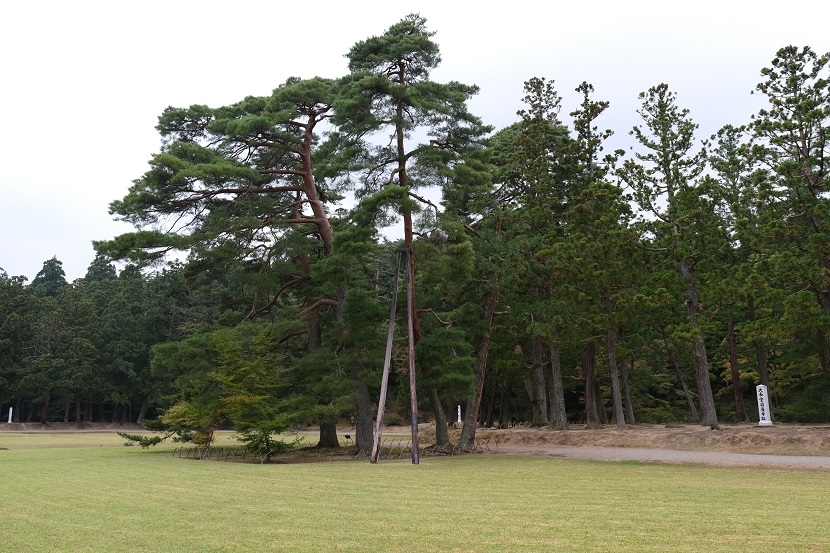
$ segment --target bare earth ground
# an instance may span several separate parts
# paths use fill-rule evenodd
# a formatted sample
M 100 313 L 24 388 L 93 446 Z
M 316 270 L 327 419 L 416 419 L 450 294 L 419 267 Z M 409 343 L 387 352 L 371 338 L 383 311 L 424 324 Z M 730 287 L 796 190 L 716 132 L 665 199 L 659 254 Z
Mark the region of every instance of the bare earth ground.
M 553 431 L 543 428 L 477 429 L 477 443 L 487 445 L 486 450 L 500 454 L 550 456 L 611 461 L 642 461 L 701 464 L 720 466 L 764 466 L 778 468 L 792 468 L 830 470 L 830 425 L 811 425 L 777 424 L 771 427 L 744 425 L 723 425 L 719 431 L 697 425 L 629 425 L 622 431 L 610 426 L 595 430 L 587 430 L 581 425 L 572 425 L 568 431 Z M 44 427 L 36 423 L 11 424 L 0 423 L 0 431 L 47 432 L 89 432 L 142 431 L 136 425 L 88 424 L 78 428 L 75 424 L 52 423 Z M 425 424 L 420 426 L 420 445 L 434 443 L 435 428 Z M 410 434 L 410 427 L 385 427 L 385 436 L 406 436 Z M 456 442 L 460 431 L 453 429 L 450 433 L 451 440 Z M 354 429 L 342 428 L 340 434 L 350 434 Z
M 781 468 L 804 468 L 830 470 L 830 425 L 807 425 L 777 424 L 771 427 L 747 425 L 723 425 L 719 431 L 697 425 L 631 425 L 620 431 L 613 426 L 591 431 L 575 425 L 566 431 L 553 431 L 546 429 L 517 428 L 501 430 L 479 429 L 476 435 L 478 443 L 490 443 L 499 453 L 550 456 L 611 461 L 645 461 L 702 464 L 721 466 L 765 466 Z M 434 435 L 434 429 L 425 429 L 423 439 L 428 440 Z M 457 437 L 457 430 L 451 438 Z

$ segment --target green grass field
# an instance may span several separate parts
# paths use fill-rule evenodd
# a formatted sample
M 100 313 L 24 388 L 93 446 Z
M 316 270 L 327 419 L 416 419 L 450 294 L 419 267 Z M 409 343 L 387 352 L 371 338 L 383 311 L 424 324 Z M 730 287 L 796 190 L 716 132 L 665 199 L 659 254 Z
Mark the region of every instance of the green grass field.
M 830 550 L 830 472 L 589 462 L 551 458 L 480 455 L 449 458 L 423 457 L 419 466 L 403 461 L 280 464 L 264 465 L 178 459 L 171 456 L 174 446 L 166 444 L 150 450 L 122 447 L 123 438 L 107 433 L 30 434 L 0 433 L 0 473 L 0 550 L 25 552 L 126 551 L 158 552 L 187 551 L 408 551 L 719 552 L 825 552 Z

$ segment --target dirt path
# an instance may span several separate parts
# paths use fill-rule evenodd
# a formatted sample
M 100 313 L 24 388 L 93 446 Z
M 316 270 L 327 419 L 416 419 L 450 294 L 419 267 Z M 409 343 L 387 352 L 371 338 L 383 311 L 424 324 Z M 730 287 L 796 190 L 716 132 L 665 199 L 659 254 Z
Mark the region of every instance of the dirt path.
M 599 447 L 590 446 L 572 447 L 563 446 L 499 445 L 499 453 L 514 455 L 534 455 L 605 461 L 628 461 L 710 465 L 717 466 L 750 467 L 763 467 L 787 469 L 797 469 L 830 470 L 830 456 L 778 455 L 737 453 L 726 451 L 686 451 L 645 448 Z

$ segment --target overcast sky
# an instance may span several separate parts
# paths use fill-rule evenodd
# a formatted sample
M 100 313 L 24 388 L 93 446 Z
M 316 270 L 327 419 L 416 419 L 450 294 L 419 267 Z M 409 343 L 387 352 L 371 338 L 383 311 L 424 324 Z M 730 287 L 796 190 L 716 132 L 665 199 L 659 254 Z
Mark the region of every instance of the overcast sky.
M 57 255 L 70 281 L 83 276 L 94 255 L 90 241 L 110 238 L 131 228 L 112 221 L 107 204 L 123 197 L 131 183 L 146 170 L 149 157 L 159 149 L 156 120 L 166 106 L 227 105 L 250 95 L 266 95 L 289 77 L 339 77 L 347 72 L 345 55 L 354 43 L 382 32 L 410 12 L 417 11 L 426 18 L 442 51 L 443 64 L 431 75 L 436 82 L 455 80 L 481 88 L 470 109 L 498 129 L 515 121 L 525 79 L 536 76 L 553 79 L 564 100 L 563 114 L 576 107 L 580 97 L 573 90 L 583 79 L 595 85 L 597 99 L 612 102 L 599 124 L 616 132 L 621 141 L 637 121 L 638 93 L 666 81 L 701 128 L 697 138 L 706 138 L 726 123 L 742 124 L 762 106 L 760 97 L 749 95 L 778 48 L 791 44 L 830 51 L 830 3 L 806 0 L 794 5 L 723 0 L 690 2 L 618 0 L 474 2 L 421 0 L 417 3 L 369 1 L 332 2 L 144 0 L 140 2 L 42 1 L 3 2 L 0 8 L 0 235 L 0 266 L 10 275 L 35 276 L 45 260 Z

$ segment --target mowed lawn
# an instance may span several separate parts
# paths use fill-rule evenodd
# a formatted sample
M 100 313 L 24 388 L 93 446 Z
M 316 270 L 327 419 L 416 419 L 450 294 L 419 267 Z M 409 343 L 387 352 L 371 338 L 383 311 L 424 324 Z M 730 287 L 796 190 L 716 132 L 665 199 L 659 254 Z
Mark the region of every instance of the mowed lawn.
M 422 458 L 419 466 L 404 461 L 306 463 L 261 465 L 173 458 L 171 444 L 148 450 L 121 446 L 123 438 L 107 433 L 36 434 L 0 433 L 0 473 L 0 550 L 25 552 L 86 551 L 206 552 L 245 551 L 405 551 L 722 552 L 830 552 L 830 472 L 593 462 L 535 457 L 480 455 L 449 458 Z

